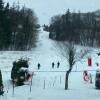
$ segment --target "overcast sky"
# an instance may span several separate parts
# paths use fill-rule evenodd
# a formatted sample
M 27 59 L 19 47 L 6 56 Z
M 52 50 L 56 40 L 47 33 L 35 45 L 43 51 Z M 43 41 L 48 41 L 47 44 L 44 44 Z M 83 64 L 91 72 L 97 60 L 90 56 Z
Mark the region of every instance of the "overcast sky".
M 34 10 L 39 18 L 40 19 L 40 23 L 42 24 L 47 23 L 45 24 L 49 23 L 50 17 L 56 15 L 56 14 L 60 14 L 65 13 L 68 8 L 72 11 L 78 11 L 80 10 L 82 12 L 94 11 L 98 9 L 100 9 L 100 0 L 8 0 L 4 0 L 4 2 L 8 2 L 8 1 L 12 4 L 14 2 L 18 3 L 17 2 L 19 1 L 20 5 L 24 5 L 25 3 L 25 6 L 30 8 L 34 9 Z

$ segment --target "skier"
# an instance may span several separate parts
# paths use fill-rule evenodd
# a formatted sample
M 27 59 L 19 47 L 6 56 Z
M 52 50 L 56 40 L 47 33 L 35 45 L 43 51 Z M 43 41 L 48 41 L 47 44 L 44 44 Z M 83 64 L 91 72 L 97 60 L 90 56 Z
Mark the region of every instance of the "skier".
M 52 63 L 52 68 L 54 68 L 54 64 L 55 65 L 53 61 Z
M 57 63 L 57 68 L 59 68 L 60 64 L 59 60 Z
M 38 63 L 38 66 L 37 64 L 38 67 L 38 71 L 40 68 L 40 63 Z

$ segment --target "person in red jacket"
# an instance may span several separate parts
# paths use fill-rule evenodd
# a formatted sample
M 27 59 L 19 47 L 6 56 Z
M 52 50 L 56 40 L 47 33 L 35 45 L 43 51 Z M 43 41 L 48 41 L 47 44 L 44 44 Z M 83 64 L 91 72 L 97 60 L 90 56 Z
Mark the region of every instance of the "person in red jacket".
M 84 81 L 88 81 L 89 79 L 88 72 L 85 70 L 83 73 L 83 77 Z

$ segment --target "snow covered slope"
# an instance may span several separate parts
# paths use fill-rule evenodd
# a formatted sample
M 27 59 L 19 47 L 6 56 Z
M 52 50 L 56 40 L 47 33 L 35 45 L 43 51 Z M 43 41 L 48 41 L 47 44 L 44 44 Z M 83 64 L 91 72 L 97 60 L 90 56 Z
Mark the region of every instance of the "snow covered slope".
M 97 50 L 92 50 L 92 55 L 91 53 L 92 61 L 92 66 L 90 67 L 87 66 L 87 56 L 85 59 L 78 61 L 74 67 L 73 72 L 70 74 L 69 79 L 69 90 L 65 91 L 64 89 L 65 77 L 65 71 L 66 71 L 68 66 L 64 58 L 60 56 L 61 55 L 57 53 L 57 49 L 54 47 L 55 41 L 49 39 L 48 36 L 48 32 L 45 32 L 41 30 L 39 34 L 39 39 L 37 45 L 37 47 L 31 51 L 24 51 L 1 51 L 0 54 L 0 67 L 2 71 L 3 75 L 3 79 L 5 92 L 4 96 L 2 96 L 1 95 L 0 100 L 51 100 L 52 97 L 52 100 L 81 100 L 99 100 L 100 96 L 100 95 L 99 91 L 95 89 L 94 79 L 95 77 L 95 71 L 89 71 L 90 74 L 91 72 L 93 79 L 93 84 L 91 84 L 88 82 L 84 82 L 83 79 L 83 70 L 86 69 L 92 70 L 100 68 L 98 67 L 100 66 L 97 67 L 95 63 L 98 62 L 99 64 L 100 57 L 96 55 Z M 35 71 L 32 81 L 31 92 L 30 91 L 30 82 L 28 82 L 28 85 L 21 86 L 19 87 L 15 87 L 14 92 L 13 94 L 13 91 L 12 86 L 10 82 L 10 73 L 12 66 L 12 62 L 15 60 L 19 59 L 21 57 L 26 57 L 30 58 L 29 61 L 30 69 L 31 71 Z M 57 61 L 60 61 L 61 63 L 60 68 L 57 68 L 57 64 L 56 66 Z M 41 65 L 41 67 L 39 71 L 38 72 L 37 66 L 38 61 Z M 55 64 L 54 70 L 53 68 L 52 70 L 51 64 L 54 60 Z M 40 71 L 48 71 L 46 72 L 39 72 Z M 58 71 L 58 72 L 54 72 L 54 71 Z M 61 71 L 63 71 L 64 72 L 59 72 Z M 47 72 L 50 71 L 52 72 Z
M 0 51 L 0 68 L 2 72 L 3 76 L 4 88 L 5 92 L 4 96 L 0 96 L 0 100 L 52 100 L 99 100 L 100 98 L 100 91 L 95 89 L 94 78 L 95 80 L 95 71 L 90 71 L 88 72 L 92 74 L 93 80 L 93 85 L 88 82 L 84 82 L 83 77 L 83 71 L 86 70 L 95 70 L 99 68 L 100 66 L 96 67 L 96 63 L 100 63 L 100 58 L 96 53 L 100 50 L 93 49 L 90 55 L 92 58 L 92 66 L 88 68 L 87 61 L 88 56 L 84 59 L 77 62 L 74 67 L 73 72 L 70 74 L 69 79 L 69 88 L 66 92 L 64 89 L 65 77 L 65 73 L 68 67 L 68 65 L 63 57 L 62 58 L 58 52 L 57 54 L 57 50 L 55 47 L 55 41 L 49 39 L 48 36 L 48 32 L 44 32 L 41 28 L 41 30 L 39 34 L 39 39 L 36 48 L 31 50 L 32 51 Z M 57 0 L 59 1 L 53 0 L 20 0 L 22 6 L 24 3 L 29 7 L 34 8 L 34 9 L 40 20 L 41 25 L 42 24 L 46 24 L 50 22 L 49 21 L 50 17 L 56 14 L 63 13 L 65 12 L 67 8 L 71 8 L 73 10 L 77 10 L 81 9 L 85 11 L 88 9 L 89 10 L 93 10 L 99 7 L 99 0 L 86 0 L 86 3 L 82 0 Z M 13 92 L 12 85 L 10 81 L 10 74 L 12 66 L 12 62 L 20 58 L 21 57 L 28 57 L 29 59 L 29 63 L 30 67 L 28 68 L 32 71 L 35 71 L 35 75 L 34 75 L 32 80 L 31 93 L 30 91 L 30 81 L 28 85 L 21 86 L 19 87 L 15 87 L 14 92 L 13 94 Z M 38 72 L 37 66 L 38 61 L 41 65 L 41 67 L 39 71 Z M 60 67 L 58 69 L 56 64 L 59 60 L 61 64 Z M 54 70 L 53 68 L 52 70 L 51 64 L 54 60 L 55 64 Z M 6 0 L 4 1 L 16 2 L 19 0 Z M 40 71 L 48 71 L 46 72 L 39 72 Z M 54 71 L 58 71 L 59 72 L 54 72 Z M 56 4 L 57 1 L 57 6 Z M 79 49 L 81 48 L 80 46 Z

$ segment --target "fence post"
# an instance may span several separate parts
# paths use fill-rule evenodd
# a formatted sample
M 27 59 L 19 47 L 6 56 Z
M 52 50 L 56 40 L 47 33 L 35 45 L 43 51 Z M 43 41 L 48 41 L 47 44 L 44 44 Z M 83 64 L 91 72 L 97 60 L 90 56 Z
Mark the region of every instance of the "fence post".
M 45 89 L 45 79 L 44 82 L 44 88 L 42 89 Z
M 55 75 L 53 86 L 55 85 L 57 77 Z
M 60 85 L 61 83 L 61 74 L 60 76 Z
M 13 85 L 12 89 L 13 87 L 12 95 L 13 97 L 15 93 L 14 92 L 14 85 L 15 87 L 14 81 L 12 85 Z
M 30 94 L 31 92 L 31 83 L 30 85 Z

